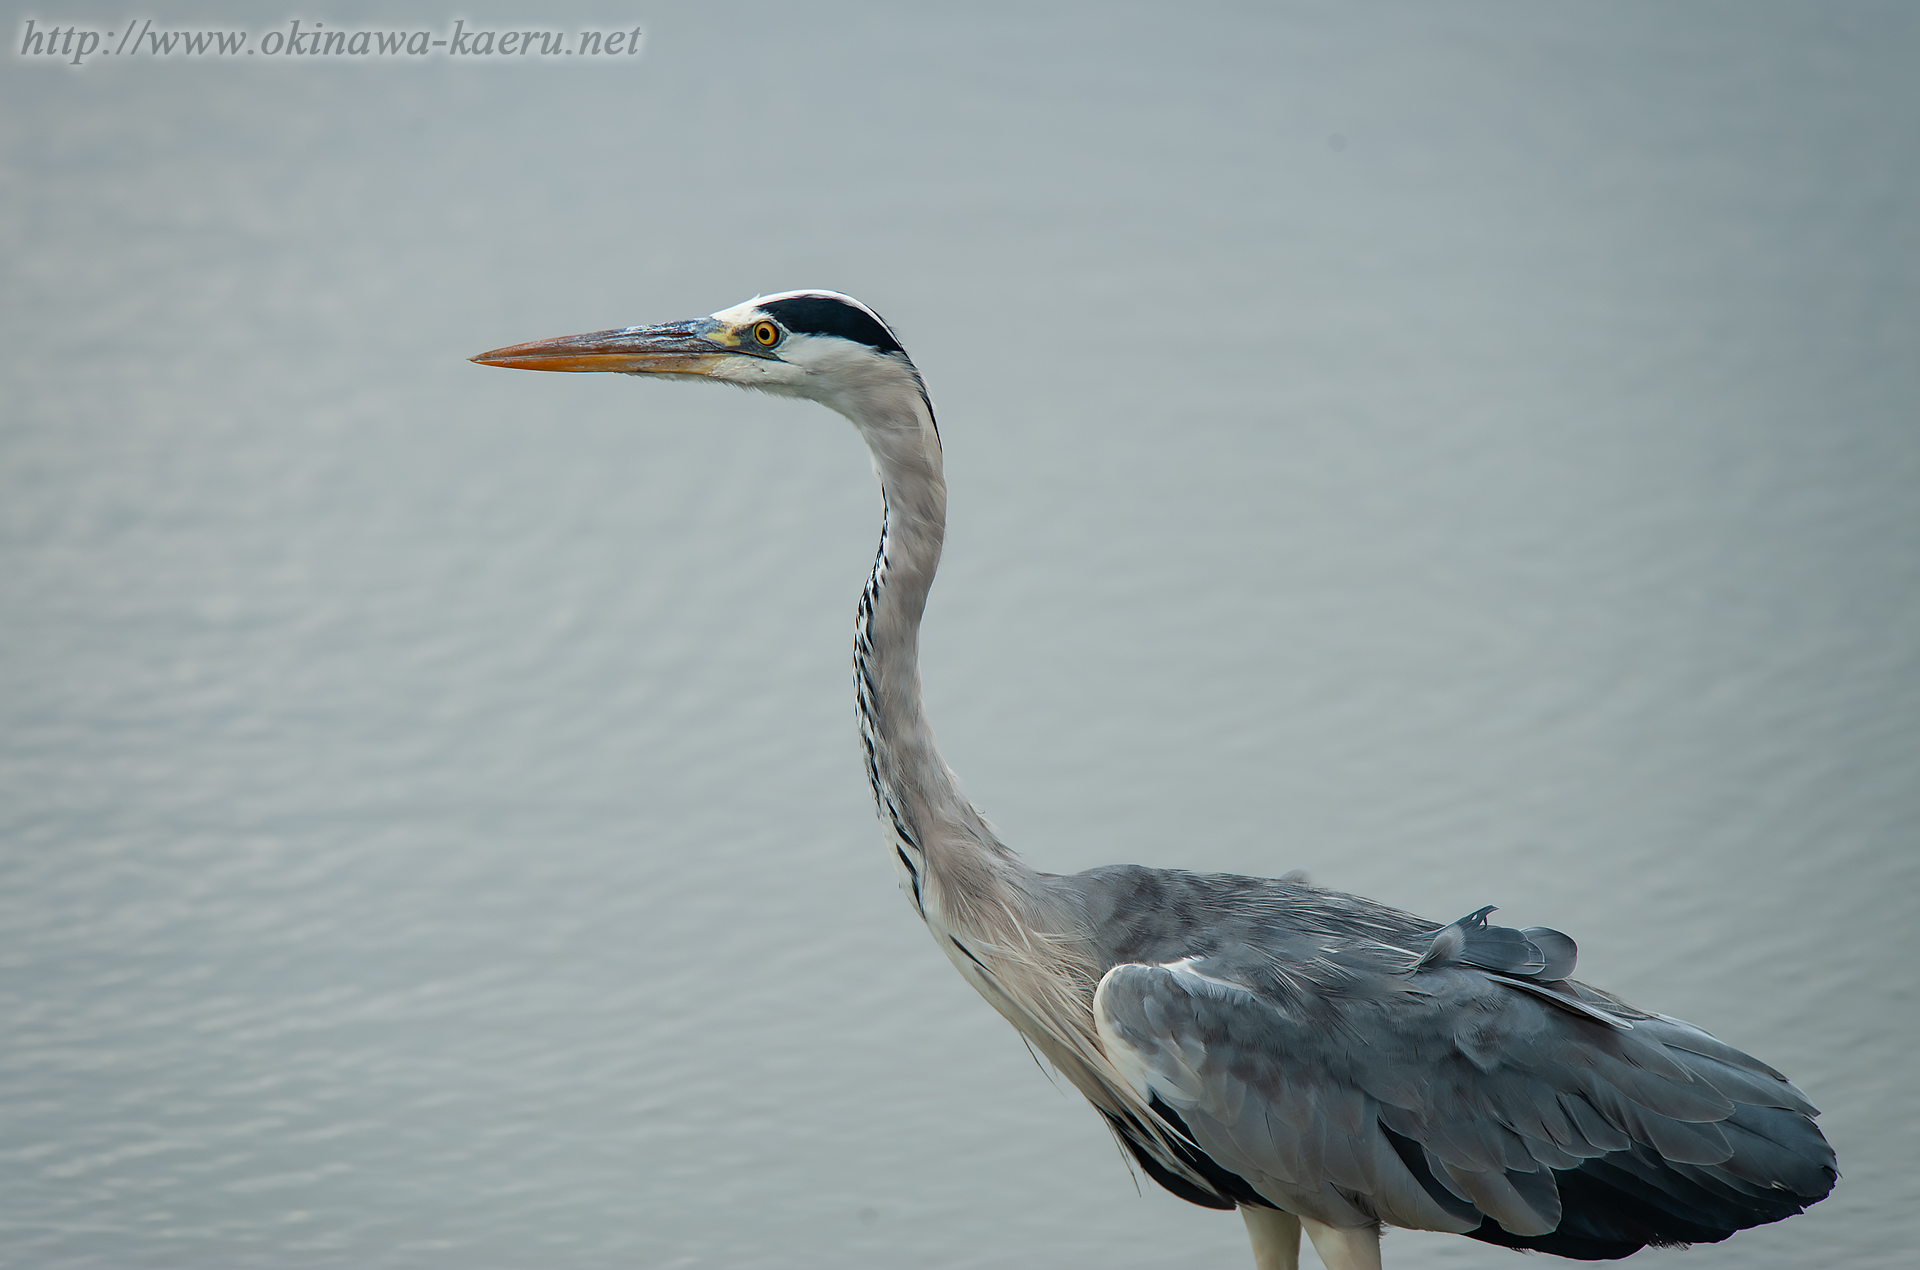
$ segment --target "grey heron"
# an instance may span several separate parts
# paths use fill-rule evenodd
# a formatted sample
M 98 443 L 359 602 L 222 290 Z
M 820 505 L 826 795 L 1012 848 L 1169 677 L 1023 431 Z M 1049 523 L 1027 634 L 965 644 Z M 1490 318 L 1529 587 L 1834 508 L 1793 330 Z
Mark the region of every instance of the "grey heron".
M 859 603 L 853 661 L 859 730 L 878 815 L 904 893 L 940 948 L 970 984 L 1090 1101 L 1144 1172 L 1182 1200 L 1243 1215 L 1259 1270 L 1295 1267 L 1303 1228 L 1330 1270 L 1378 1268 L 1381 1225 L 1457 1233 L 1492 1244 L 1591 1261 L 1623 1257 L 1645 1246 L 1708 1242 L 1798 1213 L 1832 1190 L 1837 1163 L 1803 1094 L 1776 1070 L 1680 1020 L 1648 1012 L 1573 979 L 1575 941 L 1552 929 L 1496 927 L 1482 909 L 1445 926 L 1291 876 L 1277 880 L 1119 865 L 1063 877 L 1030 869 L 971 806 L 940 754 L 923 708 L 917 651 L 922 614 L 942 550 L 946 498 L 941 441 L 928 391 L 892 328 L 867 306 L 833 291 L 792 291 L 758 298 L 699 319 L 542 340 L 493 350 L 472 360 L 497 367 L 703 378 L 820 402 L 849 418 L 869 446 L 884 502 L 879 550 Z

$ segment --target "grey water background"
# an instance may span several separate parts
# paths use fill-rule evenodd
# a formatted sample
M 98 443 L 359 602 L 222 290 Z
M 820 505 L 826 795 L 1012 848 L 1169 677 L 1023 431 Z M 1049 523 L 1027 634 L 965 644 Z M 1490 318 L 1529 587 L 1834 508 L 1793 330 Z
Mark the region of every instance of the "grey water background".
M 1134 1183 L 1098 1121 L 951 972 L 896 894 L 856 757 L 846 662 L 879 506 L 856 436 L 819 407 L 693 386 L 486 370 L 463 359 L 509 341 L 707 313 L 764 290 L 826 285 L 862 296 L 897 324 L 940 405 L 953 492 L 949 554 L 928 615 L 924 678 L 948 757 L 1011 843 L 1049 871 L 1125 862 L 1313 878 L 1445 920 L 1482 905 L 1575 935 L 1585 977 L 1702 1026 L 1788 1070 L 1823 1108 L 1845 1181 L 1809 1215 L 1644 1266 L 1905 1267 L 1920 1234 L 1914 907 L 1919 787 L 1920 17 L 1899 4 L 674 6 L 312 9 L 334 26 L 646 26 L 645 53 L 614 66 L 134 61 L 0 67 L 0 401 L 0 1265 L 27 1267 L 1215 1267 L 1247 1264 L 1240 1224 Z M 1390 1267 L 1515 1266 L 1514 1254 L 1448 1236 L 1390 1232 Z

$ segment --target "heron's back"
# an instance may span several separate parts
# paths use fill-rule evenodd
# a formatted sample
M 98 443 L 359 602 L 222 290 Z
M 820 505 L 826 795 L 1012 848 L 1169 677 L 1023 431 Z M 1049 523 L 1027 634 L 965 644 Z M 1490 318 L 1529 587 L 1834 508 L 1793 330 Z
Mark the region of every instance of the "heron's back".
M 1213 1207 L 1262 1202 L 1341 1227 L 1379 1220 L 1579 1259 L 1621 1258 L 1643 1246 L 1707 1242 L 1799 1212 L 1828 1193 L 1836 1176 L 1833 1157 L 1802 1094 L 1773 1069 L 1685 1023 L 1644 1012 L 1568 978 L 1574 945 L 1558 933 L 1488 927 L 1481 913 L 1447 927 L 1356 897 L 1292 882 L 1119 866 L 1054 880 L 1084 917 L 1103 979 L 1093 1007 L 1118 1065 L 1146 1084 L 1154 1108 L 1186 1138 L 1178 1157 L 1116 1120 L 1115 1128 L 1152 1177 L 1185 1200 Z

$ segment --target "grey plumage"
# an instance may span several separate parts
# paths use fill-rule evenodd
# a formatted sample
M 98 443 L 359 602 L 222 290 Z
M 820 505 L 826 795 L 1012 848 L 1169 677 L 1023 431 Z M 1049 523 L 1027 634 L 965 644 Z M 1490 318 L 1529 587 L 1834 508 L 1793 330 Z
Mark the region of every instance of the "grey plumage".
M 1441 928 L 1354 897 L 1249 879 L 1110 868 L 1069 880 L 1079 889 L 1108 895 L 1093 907 L 1109 960 L 1096 1000 L 1103 1034 L 1133 1054 L 1150 1084 L 1205 1153 L 1281 1208 L 1340 1227 L 1370 1222 L 1469 1233 L 1491 1217 L 1509 1236 L 1544 1237 L 1562 1227 L 1561 1185 L 1554 1175 L 1599 1160 L 1658 1190 L 1677 1178 L 1714 1197 L 1704 1214 L 1697 1199 L 1646 1243 L 1713 1238 L 1714 1220 L 1772 1220 L 1798 1210 L 1832 1186 L 1832 1154 L 1811 1123 L 1812 1105 L 1777 1072 L 1685 1023 L 1649 1014 L 1579 983 L 1542 984 L 1519 977 L 1546 964 L 1531 936 L 1571 952 L 1563 934 L 1485 927 L 1483 912 Z M 1131 914 L 1203 913 L 1206 922 L 1130 919 Z
M 709 378 L 822 402 L 848 417 L 869 445 L 884 500 L 882 539 L 855 624 L 855 690 L 868 776 L 904 893 L 957 970 L 1093 1103 L 1141 1166 L 1173 1193 L 1204 1206 L 1243 1209 L 1261 1266 L 1291 1266 L 1302 1223 L 1331 1266 L 1378 1266 L 1377 1223 L 1436 1230 L 1583 1259 L 1624 1256 L 1642 1246 L 1711 1240 L 1798 1212 L 1830 1191 L 1836 1167 L 1804 1095 L 1776 1071 L 1686 1023 L 1645 1012 L 1573 979 L 1577 946 L 1558 930 L 1493 926 L 1485 908 L 1444 926 L 1289 875 L 1280 881 L 1117 866 L 1061 878 L 1028 869 L 969 803 L 940 755 L 922 708 L 917 656 L 918 628 L 943 545 L 946 491 L 931 398 L 890 327 L 859 302 L 828 292 L 788 292 L 671 326 L 627 328 L 509 347 L 473 359 L 499 366 Z

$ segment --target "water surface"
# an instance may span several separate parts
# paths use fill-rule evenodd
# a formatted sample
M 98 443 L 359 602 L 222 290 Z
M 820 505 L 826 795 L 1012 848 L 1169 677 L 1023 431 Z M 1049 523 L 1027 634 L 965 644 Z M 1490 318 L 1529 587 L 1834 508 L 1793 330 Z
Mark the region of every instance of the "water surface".
M 1913 954 L 1920 581 L 1916 568 L 1916 20 L 1899 6 L 1223 6 L 1196 14 L 1113 4 L 917 12 L 850 5 L 640 11 L 648 49 L 623 69 L 188 62 L 9 67 L 0 85 L 6 295 L 0 470 L 0 1264 L 37 1267 L 1240 1266 L 1240 1224 L 1135 1184 L 1092 1112 L 1039 1074 L 1011 1031 L 950 972 L 896 894 L 857 761 L 846 663 L 879 508 L 856 436 L 818 407 L 688 386 L 489 371 L 463 358 L 520 339 L 703 314 L 762 291 L 821 284 L 859 294 L 895 322 L 939 403 L 953 489 L 951 542 L 924 641 L 930 707 L 951 762 L 1010 842 L 1051 872 L 1121 861 L 1274 875 L 1290 869 L 1445 921 L 1484 904 L 1577 937 L 1585 976 L 1785 1067 L 1824 1109 L 1846 1181 L 1809 1216 L 1645 1266 L 1901 1266 L 1916 1240 Z M 1510 1253 L 1447 1236 L 1393 1233 L 1390 1265 L 1515 1266 Z

